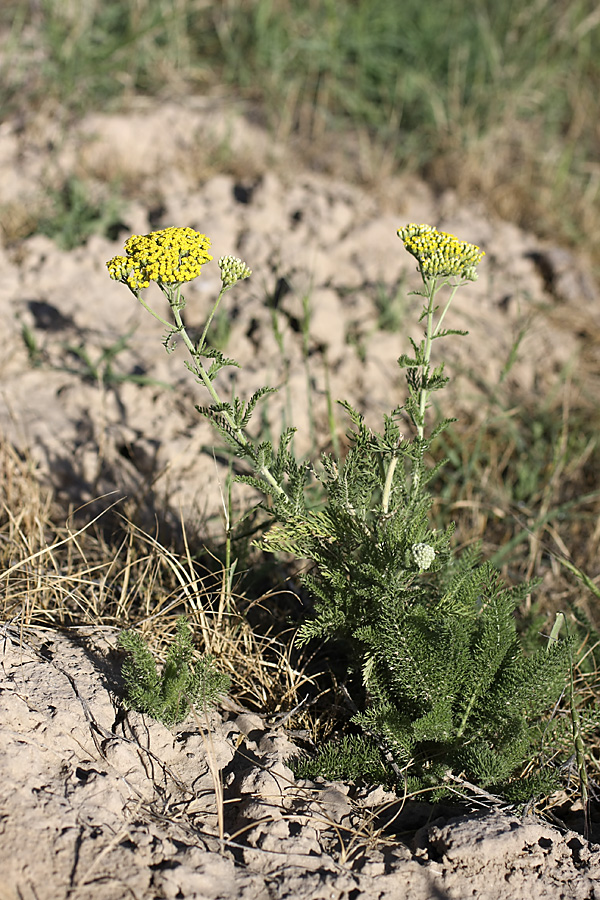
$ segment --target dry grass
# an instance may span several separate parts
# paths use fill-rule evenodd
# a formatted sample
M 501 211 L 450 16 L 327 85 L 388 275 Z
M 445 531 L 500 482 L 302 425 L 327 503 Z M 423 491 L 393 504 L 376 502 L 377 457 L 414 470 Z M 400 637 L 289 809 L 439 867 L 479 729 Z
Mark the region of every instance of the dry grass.
M 324 741 L 344 714 L 344 700 L 326 661 L 294 650 L 288 614 L 299 598 L 270 583 L 255 597 L 233 590 L 218 559 L 201 546 L 199 534 L 188 535 L 183 522 L 177 540 L 162 541 L 159 524 L 152 535 L 121 514 L 111 495 L 102 498 L 104 513 L 92 516 L 87 508 L 62 510 L 41 481 L 32 460 L 4 442 L 0 447 L 0 574 L 2 617 L 26 629 L 33 626 L 59 628 L 80 625 L 139 628 L 159 661 L 173 638 L 178 617 L 185 614 L 193 628 L 198 652 L 210 652 L 232 681 L 231 699 L 301 732 L 314 746 Z M 561 416 L 549 408 L 547 422 L 556 432 L 535 431 L 535 447 L 513 410 L 496 422 L 469 422 L 446 448 L 455 469 L 439 492 L 434 513 L 444 519 L 460 516 L 460 542 L 466 544 L 484 537 L 486 555 L 495 552 L 508 577 L 542 576 L 543 585 L 530 609 L 523 610 L 523 634 L 545 631 L 557 610 L 565 612 L 578 643 L 573 686 L 585 749 L 586 768 L 592 780 L 600 778 L 600 740 L 594 711 L 599 699 L 600 626 L 595 595 L 573 569 L 593 572 L 600 546 L 600 494 L 590 472 L 596 467 L 599 444 L 588 435 L 580 440 L 582 410 L 569 404 L 568 392 L 562 397 Z M 533 766 L 569 755 L 573 732 L 567 696 L 547 723 L 553 739 Z M 539 449 L 541 466 L 525 500 L 518 467 L 530 467 Z M 570 802 L 578 793 L 577 777 L 566 772 Z M 565 511 L 559 521 L 550 514 L 555 510 Z M 507 421 L 514 429 L 506 440 Z M 547 460 L 548 442 L 555 448 Z
M 307 656 L 294 653 L 285 614 L 273 616 L 287 592 L 271 590 L 253 599 L 230 592 L 224 571 L 206 550 L 193 552 L 182 524 L 180 547 L 163 545 L 157 533 L 152 536 L 121 515 L 109 494 L 104 500 L 105 512 L 85 520 L 86 509 L 63 511 L 53 500 L 51 491 L 42 485 L 31 460 L 4 443 L 0 447 L 0 574 L 2 619 L 19 623 L 23 629 L 35 626 L 58 628 L 81 625 L 140 629 L 159 660 L 175 634 L 176 619 L 185 614 L 193 627 L 199 651 L 213 654 L 221 670 L 231 676 L 234 700 L 273 717 L 300 705 L 308 693 L 314 701 L 322 692 L 315 667 L 307 666 Z M 308 719 L 304 710 L 298 722 L 305 728 Z

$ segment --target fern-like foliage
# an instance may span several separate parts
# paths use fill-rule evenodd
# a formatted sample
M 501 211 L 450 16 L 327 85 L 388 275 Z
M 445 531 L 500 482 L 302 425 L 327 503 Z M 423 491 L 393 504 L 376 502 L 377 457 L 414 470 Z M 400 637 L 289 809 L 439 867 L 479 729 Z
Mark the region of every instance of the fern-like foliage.
M 314 638 L 334 639 L 346 648 L 349 669 L 359 675 L 354 701 L 358 711 L 353 720 L 362 733 L 323 748 L 313 762 L 300 764 L 299 772 L 347 778 L 361 774 L 373 782 L 424 788 L 443 784 L 448 772 L 482 786 L 508 792 L 516 773 L 532 755 L 539 716 L 552 707 L 564 686 L 569 665 L 569 644 L 565 640 L 526 655 L 517 636 L 514 612 L 533 584 L 508 589 L 491 563 L 480 563 L 477 548 L 456 557 L 450 543 L 452 527 L 441 533 L 430 528 L 428 516 L 431 500 L 426 488 L 430 476 L 423 459 L 430 441 L 402 442 L 389 419 L 382 435 L 371 434 L 358 414 L 350 412 L 354 425 L 349 452 L 343 463 L 326 456 L 317 475 L 327 499 L 322 510 L 304 509 L 286 517 L 284 509 L 262 542 L 265 549 L 286 551 L 314 562 L 304 581 L 315 599 L 315 616 L 300 628 L 297 641 L 302 644 Z M 426 546 L 433 561 L 426 572 L 419 568 L 415 547 Z M 397 457 L 391 481 L 388 477 L 390 460 Z M 390 491 L 386 508 L 383 502 L 387 482 Z
M 123 701 L 125 708 L 148 714 L 168 726 L 180 723 L 186 718 L 192 705 L 197 705 L 204 709 L 213 705 L 229 688 L 229 678 L 218 671 L 211 656 L 207 655 L 193 662 L 194 652 L 192 640 L 192 631 L 185 618 L 181 617 L 177 622 L 175 638 L 167 653 L 164 668 L 159 675 L 154 657 L 142 637 L 134 631 L 124 631 L 119 636 L 117 645 L 128 653 L 121 669 L 127 693 Z
M 408 253 L 416 259 L 423 283 L 422 335 L 397 362 L 406 375 L 407 397 L 384 417 L 381 431 L 374 431 L 350 404 L 342 403 L 350 419 L 349 448 L 343 460 L 327 454 L 314 466 L 296 460 L 292 451 L 293 428 L 283 432 L 277 445 L 247 433 L 254 413 L 273 389 L 260 387 L 247 402 L 235 395 L 223 402 L 217 390 L 218 372 L 237 363 L 205 343 L 208 327 L 225 291 L 250 271 L 240 260 L 230 260 L 222 271 L 223 284 L 199 343 L 193 344 L 180 317 L 185 304 L 178 285 L 162 284 L 175 321 L 166 339 L 167 350 L 179 335 L 193 357 L 188 367 L 211 396 L 211 405 L 198 407 L 233 452 L 248 465 L 249 473 L 239 479 L 261 491 L 272 525 L 261 541 L 264 550 L 286 552 L 310 563 L 304 582 L 315 599 L 314 616 L 300 628 L 297 641 L 334 640 L 347 659 L 356 733 L 321 751 L 313 765 L 333 777 L 364 777 L 401 787 L 443 789 L 445 779 L 465 776 L 469 781 L 516 796 L 535 789 L 534 779 L 517 785 L 516 774 L 531 757 L 541 715 L 552 708 L 568 680 L 570 641 L 551 640 L 545 647 L 526 647 L 516 632 L 514 611 L 532 585 L 509 590 L 493 567 L 471 550 L 457 556 L 451 544 L 452 526 L 440 532 L 431 527 L 429 485 L 444 461 L 428 462 L 432 440 L 453 420 L 446 418 L 426 431 L 431 398 L 448 384 L 444 362 L 432 362 L 432 347 L 458 331 L 441 327 L 456 290 L 473 279 L 484 251 L 427 225 L 408 224 L 397 231 Z M 168 722 L 180 721 L 194 701 L 210 702 L 224 685 L 209 659 L 192 665 L 191 635 L 182 624 L 161 676 L 141 639 L 126 632 L 120 643 L 130 654 L 124 669 L 129 704 Z M 109 265 L 110 275 L 131 285 L 129 271 L 118 256 Z M 549 782 L 540 775 L 536 785 Z
M 296 778 L 310 778 L 321 776 L 333 780 L 353 780 L 363 775 L 365 771 L 369 771 L 374 782 L 390 787 L 394 784 L 393 772 L 386 766 L 377 743 L 371 739 L 356 735 L 346 735 L 338 742 L 325 745 L 319 755 L 312 759 L 295 757 L 290 762 Z

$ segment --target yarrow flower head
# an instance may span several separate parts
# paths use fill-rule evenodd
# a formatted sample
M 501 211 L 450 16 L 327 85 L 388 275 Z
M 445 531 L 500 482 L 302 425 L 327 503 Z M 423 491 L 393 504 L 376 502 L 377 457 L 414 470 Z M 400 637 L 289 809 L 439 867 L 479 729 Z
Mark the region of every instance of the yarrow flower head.
M 199 275 L 202 266 L 213 258 L 208 252 L 210 241 L 204 234 L 199 233 L 188 227 L 170 227 L 145 235 L 134 235 L 125 242 L 126 256 L 117 256 L 106 263 L 111 279 L 127 284 L 135 294 L 147 287 L 152 280 L 161 285 L 175 286 L 191 281 Z
M 252 274 L 250 268 L 241 259 L 231 256 L 224 256 L 219 259 L 218 264 L 221 271 L 221 278 L 223 287 L 231 287 L 239 281 L 249 277 Z
M 426 277 L 442 276 L 443 277 L 454 276 L 473 281 L 477 278 L 476 268 L 485 253 L 476 246 L 460 240 L 448 233 L 440 232 L 432 226 L 409 224 L 397 231 L 408 252 L 416 258 L 422 275 Z
M 426 543 L 417 543 L 412 546 L 411 550 L 413 559 L 420 571 L 424 571 L 430 568 L 435 558 L 436 554 L 434 548 L 430 545 Z

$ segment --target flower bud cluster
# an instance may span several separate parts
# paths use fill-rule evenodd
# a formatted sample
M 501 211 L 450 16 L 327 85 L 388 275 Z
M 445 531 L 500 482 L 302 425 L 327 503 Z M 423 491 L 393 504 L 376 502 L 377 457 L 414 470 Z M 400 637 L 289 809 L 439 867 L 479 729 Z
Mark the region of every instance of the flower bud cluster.
M 125 242 L 126 256 L 117 256 L 106 263 L 111 279 L 127 284 L 135 293 L 147 287 L 152 280 L 163 285 L 174 286 L 191 281 L 199 275 L 202 265 L 213 259 L 208 252 L 210 241 L 205 235 L 197 232 L 191 228 L 170 227 L 145 235 L 134 235 Z
M 430 545 L 426 543 L 417 543 L 412 546 L 411 550 L 413 559 L 420 571 L 424 571 L 430 568 L 436 556 L 434 548 Z
M 239 281 L 249 277 L 252 274 L 250 268 L 241 259 L 231 256 L 224 256 L 219 259 L 218 264 L 221 271 L 222 286 L 227 287 L 232 286 Z
M 416 258 L 421 272 L 425 277 L 442 276 L 457 276 L 469 280 L 477 280 L 476 268 L 485 253 L 476 246 L 460 240 L 448 233 L 440 232 L 432 226 L 410 224 L 398 229 L 398 234 L 408 252 Z

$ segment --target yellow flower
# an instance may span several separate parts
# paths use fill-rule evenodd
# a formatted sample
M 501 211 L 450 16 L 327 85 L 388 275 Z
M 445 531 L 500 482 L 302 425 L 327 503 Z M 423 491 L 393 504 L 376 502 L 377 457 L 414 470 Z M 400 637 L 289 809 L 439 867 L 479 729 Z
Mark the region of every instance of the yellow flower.
M 210 246 L 210 240 L 203 234 L 197 232 L 190 228 L 169 227 L 146 235 L 134 235 L 125 242 L 126 256 L 117 256 L 106 263 L 111 278 L 125 283 L 135 292 L 147 287 L 152 280 L 161 285 L 175 286 L 191 281 L 199 275 L 203 264 L 212 260 L 212 256 L 207 252 Z
M 444 277 L 457 276 L 474 281 L 477 277 L 476 268 L 485 253 L 476 246 L 460 240 L 448 233 L 440 232 L 432 226 L 409 224 L 397 231 L 408 252 L 416 258 L 423 276 L 428 277 L 440 276 Z

